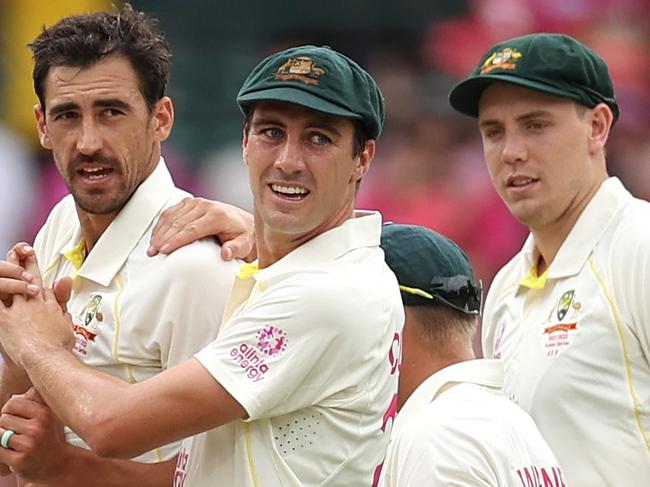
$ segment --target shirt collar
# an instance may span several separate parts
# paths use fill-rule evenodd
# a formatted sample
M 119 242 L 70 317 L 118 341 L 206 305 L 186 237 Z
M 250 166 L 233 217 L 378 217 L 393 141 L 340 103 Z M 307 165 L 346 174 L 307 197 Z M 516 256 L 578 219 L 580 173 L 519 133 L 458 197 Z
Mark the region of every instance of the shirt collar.
M 357 248 L 366 247 L 378 247 L 380 243 L 381 227 L 381 214 L 377 212 L 361 211 L 355 211 L 354 217 L 347 220 L 341 225 L 319 235 L 298 247 L 278 261 L 269 266 L 254 273 L 253 277 L 258 281 L 268 281 L 282 274 L 292 273 L 298 270 L 302 271 L 324 262 L 334 260 L 346 253 Z
M 174 188 L 174 183 L 162 157 L 154 171 L 138 188 L 124 207 L 100 237 L 78 270 L 78 275 L 104 286 L 109 284 L 126 261 L 133 249 L 172 195 Z M 61 251 L 64 256 L 80 243 L 76 241 Z M 80 232 L 74 235 L 79 238 Z
M 539 255 L 532 234 L 527 239 L 522 250 L 524 259 L 524 270 L 525 276 L 519 284 L 526 287 L 543 288 L 547 279 L 557 279 L 578 274 L 597 243 L 605 232 L 619 210 L 632 196 L 625 188 L 617 177 L 610 177 L 602 183 L 600 187 L 577 220 L 574 226 L 561 246 L 555 258 L 545 273 L 537 278 L 535 269 Z
M 400 429 L 416 414 L 436 399 L 446 385 L 454 383 L 470 383 L 501 390 L 503 383 L 503 365 L 500 359 L 474 359 L 453 364 L 440 370 L 429 377 L 417 387 L 397 414 L 394 427 L 396 432 Z

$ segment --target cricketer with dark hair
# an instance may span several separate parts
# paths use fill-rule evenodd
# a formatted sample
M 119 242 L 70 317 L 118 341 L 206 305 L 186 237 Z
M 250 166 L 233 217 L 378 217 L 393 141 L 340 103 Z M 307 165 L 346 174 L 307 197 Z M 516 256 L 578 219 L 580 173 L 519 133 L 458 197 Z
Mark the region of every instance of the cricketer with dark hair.
M 172 102 L 165 94 L 170 68 L 170 49 L 151 18 L 126 6 L 118 14 L 100 13 L 67 17 L 45 30 L 30 45 L 34 55 L 34 86 L 40 102 L 34 109 L 41 144 L 52 151 L 55 162 L 71 193 L 54 208 L 34 244 L 45 286 L 52 286 L 57 280 L 69 276 L 57 290 L 61 295 L 73 290 L 68 305 L 74 327 L 74 354 L 80 361 L 130 383 L 138 383 L 186 359 L 215 337 L 235 269 L 220 258 L 218 246 L 212 241 L 199 241 L 170 256 L 147 257 L 151 231 L 162 210 L 188 196 L 176 187 L 161 155 L 161 145 L 172 129 L 174 114 Z M 170 486 L 179 442 L 142 454 L 136 461 L 103 459 L 86 449 L 80 438 L 62 425 L 34 389 L 24 371 L 3 353 L 3 364 L 0 377 L 1 424 L 0 461 L 9 466 L 22 481 L 62 487 L 80 485 L 133 487 Z M 0 279 L 0 299 L 10 305 L 16 292 L 33 296 L 36 286 L 19 268 L 34 260 L 34 251 L 25 244 L 16 246 L 0 264 L 0 277 L 22 277 L 22 281 Z

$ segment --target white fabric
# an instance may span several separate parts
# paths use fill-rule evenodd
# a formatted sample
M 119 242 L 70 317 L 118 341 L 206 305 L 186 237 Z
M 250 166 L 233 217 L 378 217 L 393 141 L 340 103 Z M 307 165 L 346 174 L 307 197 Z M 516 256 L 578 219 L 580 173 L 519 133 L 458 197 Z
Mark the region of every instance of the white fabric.
M 245 279 L 237 280 L 224 323 L 217 339 L 195 356 L 211 374 L 244 406 L 250 417 L 249 421 L 237 421 L 185 441 L 180 455 L 174 485 L 178 487 L 231 486 L 243 487 L 354 486 L 372 486 L 378 479 L 378 468 L 384 456 L 396 403 L 397 377 L 400 338 L 404 314 L 396 278 L 385 264 L 380 245 L 381 217 L 375 213 L 354 218 L 302 245 L 276 263 Z
M 532 420 L 525 412 L 501 393 L 503 373 L 502 364 L 495 360 L 472 360 L 451 365 L 432 375 L 415 390 L 397 415 L 380 482 L 381 487 L 514 486 L 543 485 L 564 487 L 562 472 L 557 461 Z M 528 484 L 529 479 L 536 482 Z
M 65 254 L 77 246 L 83 237 L 72 196 L 67 196 L 54 208 L 36 239 L 35 247 L 46 285 L 51 286 L 55 280 L 68 275 L 75 276 L 73 292 L 68 308 L 73 318 L 76 334 L 75 352 L 79 359 L 89 365 L 131 383 L 140 382 L 190 357 L 216 336 L 222 312 L 239 264 L 222 261 L 218 246 L 211 240 L 198 241 L 167 256 L 159 255 L 152 258 L 146 255 L 152 230 L 162 210 L 189 195 L 175 187 L 165 164 L 162 160 L 150 177 L 141 184 L 128 203 L 102 235 L 77 271 Z M 152 462 L 172 458 L 181 446 L 178 442 L 137 457 L 139 461 Z M 77 435 L 67 430 L 68 442 L 78 446 L 86 446 Z
M 504 391 L 530 413 L 561 463 L 569 484 L 579 486 L 645 485 L 650 477 L 650 301 L 648 294 L 650 279 L 650 203 L 632 197 L 616 178 L 609 178 L 602 186 L 579 218 L 549 268 L 546 280 L 537 278 L 538 288 L 519 285 L 522 278 L 528 274 L 538 256 L 532 236 L 527 240 L 522 251 L 499 272 L 492 285 L 486 301 L 483 334 L 483 345 L 486 356 L 503 358 L 505 365 Z

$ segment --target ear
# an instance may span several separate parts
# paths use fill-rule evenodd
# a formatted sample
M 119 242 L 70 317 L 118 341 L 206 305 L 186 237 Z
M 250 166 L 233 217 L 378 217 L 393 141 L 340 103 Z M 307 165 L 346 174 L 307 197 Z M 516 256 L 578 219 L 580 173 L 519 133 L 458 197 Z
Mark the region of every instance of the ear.
M 608 139 L 612 124 L 614 119 L 612 111 L 609 106 L 604 103 L 600 103 L 590 110 L 590 116 L 589 148 L 591 152 L 597 152 L 603 150 Z
M 249 128 L 245 126 L 243 129 L 242 142 L 242 154 L 243 160 L 246 165 L 248 165 L 247 156 L 247 148 L 249 140 Z
M 50 138 L 48 132 L 45 117 L 45 113 L 43 109 L 39 103 L 33 106 L 33 111 L 35 116 L 39 140 L 43 148 L 50 150 L 52 147 Z
M 154 137 L 160 142 L 166 140 L 169 136 L 173 127 L 174 117 L 174 109 L 172 101 L 170 98 L 165 96 L 156 102 L 153 112 Z
M 352 173 L 350 180 L 350 182 L 358 182 L 365 176 L 369 169 L 372 161 L 374 158 L 376 147 L 376 141 L 372 139 L 367 141 L 365 147 L 355 160 L 356 164 Z

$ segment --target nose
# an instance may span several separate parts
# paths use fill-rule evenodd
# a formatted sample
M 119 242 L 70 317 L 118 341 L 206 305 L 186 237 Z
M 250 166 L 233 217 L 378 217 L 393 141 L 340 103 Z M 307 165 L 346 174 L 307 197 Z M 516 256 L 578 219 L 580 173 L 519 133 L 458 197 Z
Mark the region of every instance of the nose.
M 504 135 L 504 143 L 502 153 L 502 160 L 508 164 L 514 164 L 522 162 L 527 159 L 527 151 L 525 143 L 522 137 L 515 133 L 512 133 Z
M 297 137 L 287 136 L 284 142 L 278 151 L 274 166 L 285 174 L 291 174 L 301 172 L 304 168 L 304 155 L 300 141 Z
M 88 155 L 96 154 L 102 146 L 102 140 L 101 135 L 96 123 L 92 117 L 84 117 L 80 129 L 80 133 L 77 142 L 77 149 L 81 154 Z

